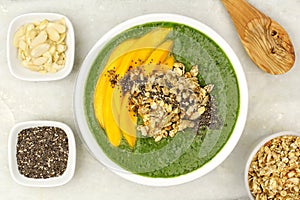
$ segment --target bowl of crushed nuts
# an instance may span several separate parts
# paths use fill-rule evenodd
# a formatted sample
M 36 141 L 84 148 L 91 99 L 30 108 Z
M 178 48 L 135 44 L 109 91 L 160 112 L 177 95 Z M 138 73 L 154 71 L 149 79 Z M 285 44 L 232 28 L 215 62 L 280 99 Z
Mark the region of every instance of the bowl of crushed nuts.
M 13 76 L 19 79 L 29 81 L 49 81 L 62 79 L 68 75 L 72 70 L 74 61 L 75 41 L 73 26 L 70 20 L 64 15 L 53 13 L 29 13 L 18 16 L 12 20 L 9 26 L 7 36 L 7 55 L 9 70 Z
M 299 166 L 300 160 L 300 133 L 288 131 L 282 131 L 284 132 L 275 133 L 264 138 L 257 143 L 250 155 L 246 165 L 244 178 L 249 197 L 251 199 L 300 199 L 300 170 Z
M 81 139 L 95 158 L 118 175 L 130 181 L 151 186 L 167 186 L 185 183 L 200 177 L 217 167 L 231 152 L 237 143 L 242 133 L 246 118 L 248 102 L 247 84 L 241 64 L 231 48 L 217 33 L 207 26 L 196 20 L 183 16 L 171 14 L 150 14 L 131 19 L 115 27 L 102 37 L 89 52 L 83 63 L 76 82 L 74 97 L 74 107 L 77 124 Z
M 73 133 L 70 127 L 63 123 L 54 121 L 28 121 L 24 122 L 20 122 L 13 127 L 10 132 L 8 144 L 8 148 L 9 167 L 12 178 L 19 184 L 31 187 L 53 187 L 65 184 L 71 180 L 75 172 L 76 154 L 76 147 Z

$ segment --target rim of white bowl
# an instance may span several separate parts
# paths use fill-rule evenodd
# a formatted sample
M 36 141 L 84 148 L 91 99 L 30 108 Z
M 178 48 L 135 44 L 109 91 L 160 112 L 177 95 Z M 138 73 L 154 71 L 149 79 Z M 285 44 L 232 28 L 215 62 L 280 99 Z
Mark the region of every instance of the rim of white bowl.
M 37 120 L 33 121 L 28 121 L 20 122 L 14 125 L 11 130 L 8 141 L 8 152 L 9 168 L 11 176 L 15 182 L 21 185 L 32 187 L 54 187 L 63 185 L 70 181 L 74 175 L 76 166 L 76 145 L 74 135 L 72 130 L 67 124 L 60 122 L 56 121 L 42 120 Z M 18 137 L 18 133 L 22 130 L 28 128 L 37 127 L 40 126 L 51 126 L 58 127 L 64 130 L 67 135 L 69 148 L 68 159 L 67 167 L 65 171 L 61 176 L 44 179 L 39 179 L 29 178 L 22 175 L 20 173 L 17 166 L 16 150 L 16 146 Z
M 255 155 L 264 144 L 273 139 L 282 136 L 295 136 L 300 137 L 300 133 L 299 132 L 289 131 L 283 131 L 275 133 L 265 136 L 264 136 L 259 139 L 258 139 L 256 143 L 254 143 L 253 148 L 252 147 L 249 155 L 245 166 L 244 177 L 244 182 L 247 192 L 248 195 L 251 200 L 253 200 L 255 199 L 250 190 L 248 182 L 248 173 L 250 165 Z
M 246 79 L 242 66 L 233 50 L 224 39 L 208 26 L 192 18 L 176 14 L 159 13 L 157 14 L 150 14 L 144 15 L 130 19 L 114 27 L 99 39 L 89 52 L 82 64 L 81 69 L 78 75 L 75 86 L 74 103 L 76 124 L 79 131 L 81 140 L 85 143 L 86 147 L 95 158 L 115 173 L 127 180 L 144 185 L 153 186 L 171 186 L 186 183 L 194 180 L 206 174 L 211 171 L 224 161 L 232 151 L 236 145 L 243 131 L 247 116 L 248 104 L 248 91 Z M 214 156 L 211 161 L 207 162 L 204 166 L 190 173 L 175 177 L 169 178 L 154 178 L 137 175 L 123 169 L 109 159 L 99 146 L 90 131 L 86 122 L 83 102 L 85 85 L 87 76 L 92 64 L 100 51 L 108 41 L 123 31 L 135 26 L 151 22 L 163 22 L 161 21 L 180 23 L 194 28 L 203 33 L 217 43 L 226 54 L 234 68 L 238 82 L 239 88 L 240 105 L 238 117 L 233 131 L 230 137 L 219 153 Z
M 26 13 L 15 17 L 10 23 L 8 28 L 7 37 L 7 57 L 9 70 L 12 75 L 16 78 L 25 81 L 51 81 L 60 80 L 68 76 L 71 72 L 73 68 L 74 63 L 75 51 L 75 36 L 74 29 L 72 23 L 69 18 L 64 15 L 57 13 L 52 13 L 44 12 L 46 13 L 38 12 L 32 13 Z M 21 61 L 18 58 L 16 54 L 17 49 L 13 45 L 13 38 L 15 33 L 21 25 L 28 23 L 32 23 L 38 20 L 48 19 L 49 20 L 57 20 L 63 18 L 65 21 L 67 29 L 66 42 L 67 46 L 66 55 L 66 62 L 64 68 L 55 73 L 40 74 L 39 72 L 32 71 L 28 69 L 21 65 Z

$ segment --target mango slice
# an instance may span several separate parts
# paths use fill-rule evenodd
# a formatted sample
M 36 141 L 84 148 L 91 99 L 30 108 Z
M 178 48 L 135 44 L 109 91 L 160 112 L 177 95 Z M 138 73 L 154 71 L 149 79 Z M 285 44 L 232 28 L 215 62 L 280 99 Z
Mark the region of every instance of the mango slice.
M 129 146 L 133 148 L 135 146 L 136 138 L 136 133 L 137 117 L 135 113 L 131 110 L 130 111 L 128 106 L 129 104 L 129 93 L 126 93 L 124 97 L 122 98 L 122 102 L 120 112 L 120 128 L 123 136 L 126 140 L 129 145 Z
M 145 64 L 156 64 L 158 65 L 163 63 L 170 53 L 170 49 L 171 49 L 173 45 L 173 41 L 171 40 L 167 40 L 159 46 L 152 53 L 144 63 Z
M 122 97 L 121 96 L 121 91 L 120 86 L 117 85 L 113 88 L 107 75 L 109 70 L 113 70 L 119 75 L 119 79 L 123 77 L 126 72 L 131 68 L 139 66 L 147 61 L 151 55 L 156 60 L 161 63 L 165 61 L 169 54 L 169 50 L 172 48 L 173 42 L 169 40 L 163 42 L 171 30 L 167 28 L 160 28 L 149 32 L 140 38 L 136 39 L 127 40 L 122 43 L 113 50 L 96 85 L 94 97 L 94 105 L 95 115 L 100 125 L 105 129 L 108 139 L 113 146 L 119 146 L 123 135 L 130 147 L 134 147 L 136 140 L 136 128 L 137 118 L 134 112 L 128 110 L 129 93 Z

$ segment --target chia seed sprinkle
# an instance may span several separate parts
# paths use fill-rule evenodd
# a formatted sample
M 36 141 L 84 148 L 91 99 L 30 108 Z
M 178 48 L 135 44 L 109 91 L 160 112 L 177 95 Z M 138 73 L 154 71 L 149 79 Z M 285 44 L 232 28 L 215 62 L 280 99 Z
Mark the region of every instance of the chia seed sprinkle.
M 19 172 L 26 177 L 31 178 L 40 179 L 40 178 L 44 179 L 61 176 L 65 171 L 67 167 L 68 157 L 69 152 L 68 139 L 65 131 L 60 128 L 51 126 L 44 126 L 40 127 L 36 127 L 24 129 L 18 134 L 18 139 L 16 148 L 17 152 L 16 153 L 18 168 Z

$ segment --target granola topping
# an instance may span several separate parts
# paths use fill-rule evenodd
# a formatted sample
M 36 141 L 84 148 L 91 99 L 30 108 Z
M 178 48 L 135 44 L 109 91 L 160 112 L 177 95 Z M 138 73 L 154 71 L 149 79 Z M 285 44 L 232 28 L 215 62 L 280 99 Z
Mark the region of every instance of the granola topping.
M 139 67 L 129 71 L 120 81 L 123 93 L 130 92 L 129 109 L 135 111 L 142 119 L 142 124 L 136 128 L 144 135 L 142 136 L 153 137 L 157 143 L 163 138 L 169 137 L 174 137 L 177 132 L 189 128 L 199 127 L 200 117 L 205 111 L 210 99 L 210 93 L 213 89 L 213 85 L 207 85 L 204 87 L 200 87 L 197 77 L 198 75 L 198 66 L 193 66 L 189 72 L 186 72 L 185 66 L 181 63 L 175 63 L 172 70 L 168 70 L 161 66 L 154 66 L 154 70 L 150 71 L 146 71 L 145 68 Z

